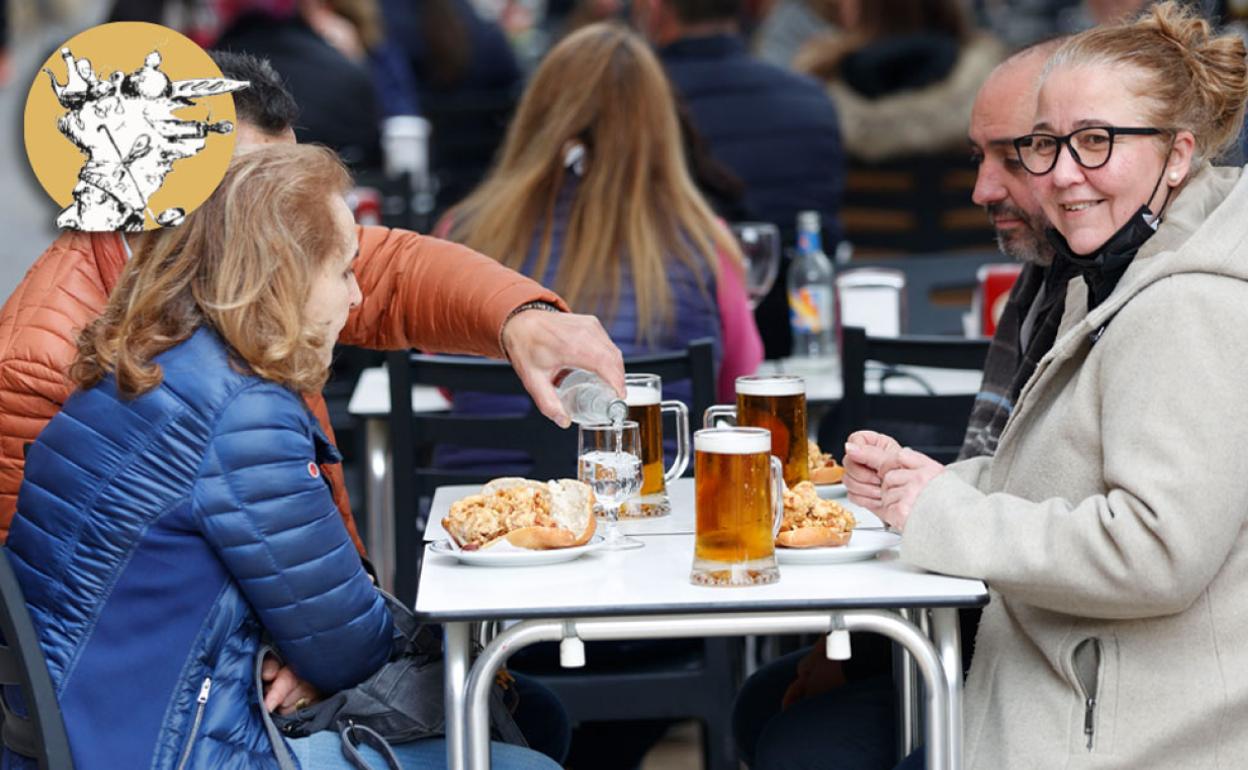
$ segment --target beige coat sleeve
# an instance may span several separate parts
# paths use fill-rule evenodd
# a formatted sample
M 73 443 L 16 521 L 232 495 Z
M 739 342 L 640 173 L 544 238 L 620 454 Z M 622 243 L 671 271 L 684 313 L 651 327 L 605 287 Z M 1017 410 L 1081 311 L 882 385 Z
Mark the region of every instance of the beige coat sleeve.
M 1175 613 L 1189 606 L 1205 589 L 1230 555 L 1248 512 L 1248 334 L 1248 283 L 1198 273 L 1168 278 L 1140 294 L 1120 311 L 1079 371 L 1077 379 L 1096 378 L 1097 404 L 1087 402 L 1088 413 L 1046 415 L 1045 420 L 1099 420 L 1102 447 L 1088 447 L 1086 463 L 1099 463 L 1105 492 L 1079 500 L 1062 499 L 1062 479 L 1054 478 L 1052 499 L 1030 500 L 999 492 L 986 495 L 958 473 L 942 473 L 919 497 L 906 526 L 901 552 L 905 561 L 940 572 L 984 579 L 1001 593 L 1035 606 L 1088 617 L 1137 618 Z M 1025 458 L 1018 458 L 1012 473 L 1026 472 Z

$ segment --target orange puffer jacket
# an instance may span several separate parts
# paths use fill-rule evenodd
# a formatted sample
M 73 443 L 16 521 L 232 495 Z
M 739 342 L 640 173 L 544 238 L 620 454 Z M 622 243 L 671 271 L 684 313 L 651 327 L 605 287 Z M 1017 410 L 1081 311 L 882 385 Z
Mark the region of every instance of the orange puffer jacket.
M 378 227 L 360 228 L 360 254 L 354 263 L 364 302 L 351 314 L 339 342 L 372 349 L 418 349 L 501 357 L 500 330 L 509 313 L 523 303 L 540 300 L 568 309 L 561 299 L 535 282 L 465 247 L 411 232 Z M 66 373 L 76 356 L 76 335 L 102 311 L 128 257 L 119 234 L 66 231 L 38 259 L 0 310 L 0 542 L 6 539 L 23 473 L 25 448 L 59 410 L 74 388 Z M 353 521 L 340 465 L 322 466 L 348 531 L 362 554 L 364 549 Z M 318 393 L 305 399 L 330 439 L 334 440 L 324 397 Z

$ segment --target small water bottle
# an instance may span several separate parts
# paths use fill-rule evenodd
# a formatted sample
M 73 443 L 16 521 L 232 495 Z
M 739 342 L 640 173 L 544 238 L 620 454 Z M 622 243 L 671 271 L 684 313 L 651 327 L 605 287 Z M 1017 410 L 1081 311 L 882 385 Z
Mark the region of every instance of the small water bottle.
M 822 250 L 819 212 L 803 211 L 798 214 L 798 251 L 790 266 L 787 276 L 787 284 L 793 342 L 792 356 L 836 360 L 838 356 L 834 324 L 835 314 L 835 294 L 832 263 Z
M 625 401 L 617 396 L 613 389 L 595 374 L 585 370 L 572 369 L 563 379 L 557 387 L 557 395 L 564 409 L 571 419 L 577 424 L 616 423 L 624 421 L 628 416 L 628 408 Z

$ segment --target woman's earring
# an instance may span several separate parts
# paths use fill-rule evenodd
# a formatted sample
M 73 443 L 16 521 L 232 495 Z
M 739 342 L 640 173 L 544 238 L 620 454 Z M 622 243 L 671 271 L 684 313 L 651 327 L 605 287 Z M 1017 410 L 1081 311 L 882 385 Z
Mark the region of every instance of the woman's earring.
M 1177 171 L 1171 171 L 1168 176 L 1169 182 L 1176 183 L 1179 179 L 1179 175 Z

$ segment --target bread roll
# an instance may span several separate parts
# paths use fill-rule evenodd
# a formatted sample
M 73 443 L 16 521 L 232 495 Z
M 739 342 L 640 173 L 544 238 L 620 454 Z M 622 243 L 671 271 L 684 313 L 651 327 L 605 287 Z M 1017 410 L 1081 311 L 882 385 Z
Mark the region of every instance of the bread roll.
M 453 503 L 448 514 L 442 521 L 443 527 L 461 548 L 468 550 L 490 547 L 504 540 L 518 547 L 541 550 L 582 545 L 591 538 L 596 527 L 596 519 L 593 512 L 594 496 L 589 486 L 579 481 L 570 479 L 542 482 L 514 477 L 503 477 L 487 483 L 480 494 L 469 496 Z

